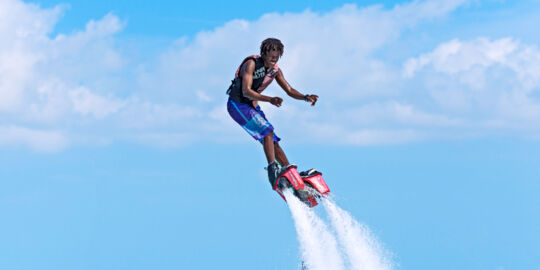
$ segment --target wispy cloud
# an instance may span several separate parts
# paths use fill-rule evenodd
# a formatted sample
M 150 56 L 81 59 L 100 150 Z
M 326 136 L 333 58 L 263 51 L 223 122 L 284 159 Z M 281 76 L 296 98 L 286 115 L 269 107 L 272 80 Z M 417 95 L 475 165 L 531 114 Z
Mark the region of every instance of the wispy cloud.
M 485 38 L 478 38 L 468 41 L 452 40 L 441 44 L 432 51 L 406 61 L 404 65 L 404 73 L 406 77 L 416 79 L 424 82 L 429 93 L 445 114 L 463 114 L 467 117 L 476 120 L 477 124 L 482 125 L 486 123 L 499 123 L 498 128 L 504 128 L 532 130 L 536 132 L 540 132 L 540 101 L 537 96 L 540 91 L 540 51 L 537 46 L 528 45 L 511 38 L 492 40 Z
M 36 151 L 43 152 L 57 152 L 62 150 L 69 145 L 69 140 L 63 132 L 52 130 L 43 130 L 31 129 L 15 126 L 0 126 L 0 146 L 7 147 L 11 147 L 24 146 Z
M 293 141 L 311 141 L 326 143 L 332 138 L 346 144 L 368 145 L 418 141 L 471 131 L 488 136 L 494 130 L 506 130 L 511 134 L 516 128 L 537 131 L 540 109 L 535 95 L 540 79 L 539 52 L 536 46 L 524 44 L 513 38 L 493 40 L 482 38 L 465 41 L 457 40 L 445 41 L 431 51 L 412 56 L 404 62 L 379 57 L 391 46 L 410 31 L 434 19 L 446 16 L 469 2 L 464 0 L 432 1 L 415 1 L 401 4 L 389 9 L 377 5 L 365 7 L 345 5 L 326 13 L 307 12 L 267 14 L 254 21 L 234 20 L 212 30 L 201 32 L 192 37 L 180 37 L 165 50 L 144 61 L 131 58 L 122 48 L 128 46 L 116 36 L 127 24 L 113 14 L 88 22 L 83 30 L 50 37 L 51 32 L 64 11 L 62 7 L 46 9 L 16 0 L 0 1 L 0 38 L 5 41 L 0 46 L 0 114 L 6 127 L 18 127 L 19 131 L 64 130 L 57 134 L 59 150 L 70 142 L 89 141 L 94 134 L 96 141 L 134 141 L 172 147 L 203 141 L 237 142 L 239 135 L 249 139 L 228 117 L 225 108 L 225 92 L 238 64 L 246 55 L 257 53 L 260 42 L 269 35 L 280 38 L 285 43 L 285 54 L 280 64 L 288 81 L 302 92 L 319 94 L 320 102 L 314 109 L 302 102 L 285 99 L 284 106 L 278 109 L 264 104 L 264 108 L 279 133 Z M 268 95 L 284 95 L 274 84 L 267 91 Z M 35 136 L 28 136 L 23 145 L 34 148 L 29 141 Z

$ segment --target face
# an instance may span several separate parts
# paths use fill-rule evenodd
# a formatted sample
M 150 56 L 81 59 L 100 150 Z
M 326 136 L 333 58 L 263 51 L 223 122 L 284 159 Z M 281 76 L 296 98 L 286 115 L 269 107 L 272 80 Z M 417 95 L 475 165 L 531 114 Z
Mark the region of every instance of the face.
M 271 50 L 262 55 L 263 61 L 264 59 L 264 64 L 266 68 L 270 68 L 272 67 L 278 62 L 280 55 L 279 51 L 275 50 Z

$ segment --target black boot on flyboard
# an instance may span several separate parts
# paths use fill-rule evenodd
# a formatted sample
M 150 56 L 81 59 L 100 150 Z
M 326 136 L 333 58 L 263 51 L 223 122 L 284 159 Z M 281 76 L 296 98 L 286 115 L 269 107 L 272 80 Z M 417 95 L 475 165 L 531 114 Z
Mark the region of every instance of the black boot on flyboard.
M 283 191 L 286 189 L 290 189 L 296 197 L 312 208 L 318 204 L 317 199 L 318 199 L 329 194 L 330 190 L 322 177 L 322 173 L 312 169 L 298 173 L 296 165 L 290 165 L 279 169 L 278 163 L 274 162 L 267 167 L 270 184 L 271 184 L 273 189 L 286 201 Z

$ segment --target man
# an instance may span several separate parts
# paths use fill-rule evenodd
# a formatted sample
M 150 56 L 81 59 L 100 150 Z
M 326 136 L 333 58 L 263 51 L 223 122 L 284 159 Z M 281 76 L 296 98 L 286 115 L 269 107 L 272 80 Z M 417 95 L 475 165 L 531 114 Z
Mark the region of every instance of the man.
M 318 99 L 318 95 L 304 95 L 299 92 L 290 86 L 277 64 L 279 58 L 283 55 L 284 47 L 280 40 L 273 38 L 268 38 L 262 42 L 260 49 L 260 55 L 256 55 L 248 57 L 242 62 L 236 73 L 236 76 L 228 90 L 229 98 L 227 104 L 227 108 L 231 117 L 241 126 L 255 139 L 262 143 L 263 147 L 268 163 L 267 169 L 270 183 L 273 187 L 276 180 L 280 172 L 279 164 L 284 168 L 288 167 L 290 164 L 283 150 L 279 144 L 280 139 L 274 132 L 274 128 L 266 118 L 263 112 L 258 105 L 258 101 L 264 102 L 268 102 L 275 106 L 280 107 L 283 101 L 281 97 L 271 97 L 262 94 L 263 90 L 275 79 L 283 90 L 292 98 L 309 102 L 314 106 Z

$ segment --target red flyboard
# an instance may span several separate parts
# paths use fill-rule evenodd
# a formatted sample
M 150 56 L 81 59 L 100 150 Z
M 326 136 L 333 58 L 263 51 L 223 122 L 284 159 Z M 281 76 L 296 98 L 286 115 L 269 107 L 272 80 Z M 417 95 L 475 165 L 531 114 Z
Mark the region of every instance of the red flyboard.
M 274 184 L 274 190 L 279 189 L 278 184 L 278 183 L 283 180 L 279 178 L 286 178 L 286 179 L 292 186 L 295 190 L 302 189 L 306 188 L 305 187 L 304 181 L 303 181 L 296 168 L 298 167 L 294 166 L 291 166 L 283 173 L 278 177 L 278 181 Z
M 308 206 L 313 207 L 318 204 L 317 199 L 322 195 L 327 195 L 330 191 L 330 190 L 322 177 L 322 173 L 312 169 L 306 172 L 298 173 L 296 166 L 292 165 L 285 170 L 278 178 L 278 179 L 274 185 L 273 189 L 286 201 L 282 188 L 291 188 L 295 196 L 308 205 Z M 313 188 L 314 189 L 306 188 L 306 183 Z
M 307 182 L 321 194 L 324 195 L 328 194 L 330 191 L 329 187 L 327 185 L 324 180 L 322 176 L 322 173 L 318 172 L 314 175 L 310 175 L 306 177 L 302 178 L 304 182 Z

